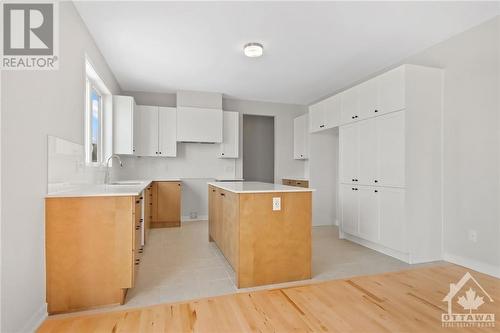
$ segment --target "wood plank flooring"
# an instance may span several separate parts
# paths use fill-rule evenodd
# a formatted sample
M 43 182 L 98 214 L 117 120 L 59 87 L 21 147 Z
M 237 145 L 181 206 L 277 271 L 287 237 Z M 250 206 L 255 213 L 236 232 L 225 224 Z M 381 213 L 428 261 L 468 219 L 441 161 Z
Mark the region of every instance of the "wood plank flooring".
M 456 265 L 444 264 L 442 265 L 369 276 L 362 276 L 287 288 L 236 294 L 190 301 L 185 303 L 165 304 L 128 310 L 87 315 L 72 315 L 47 319 L 39 329 L 39 333 L 52 332 L 500 332 L 500 279 L 472 271 Z M 447 303 L 442 301 L 448 292 L 450 283 L 457 283 L 468 270 L 493 299 L 493 303 L 484 297 L 484 304 L 472 313 L 494 313 L 496 318 L 495 327 L 464 327 L 456 328 L 442 327 L 441 314 L 447 312 Z M 479 291 L 475 285 L 467 284 L 456 296 L 464 294 L 469 287 Z M 455 299 L 453 305 L 455 312 L 464 311 Z

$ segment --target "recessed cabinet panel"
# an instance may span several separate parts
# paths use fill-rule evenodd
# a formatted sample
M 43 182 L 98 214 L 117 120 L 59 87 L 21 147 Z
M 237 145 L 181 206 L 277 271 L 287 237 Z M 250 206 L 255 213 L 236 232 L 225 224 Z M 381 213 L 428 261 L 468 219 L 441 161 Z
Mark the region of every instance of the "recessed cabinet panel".
M 404 209 L 405 203 L 405 190 L 396 188 L 380 188 L 378 191 L 380 207 L 380 243 L 389 248 L 403 252 L 408 252 L 406 237 Z
M 223 138 L 223 111 L 219 109 L 201 108 L 193 107 L 177 107 L 177 141 L 184 142 L 196 142 L 217 143 L 221 143 Z
M 340 186 L 341 194 L 341 210 L 342 222 L 341 220 L 342 231 L 354 235 L 358 235 L 359 209 L 359 199 L 358 194 L 359 190 L 355 187 L 351 185 L 344 185 L 346 184 Z
M 341 93 L 341 121 L 343 124 L 359 120 L 359 107 L 358 88 L 354 87 Z
M 118 154 L 126 154 L 131 155 L 135 153 L 134 132 L 134 124 L 137 120 L 137 116 L 135 114 L 135 103 L 133 97 L 127 96 L 119 96 L 115 95 L 113 98 L 113 153 Z
M 325 128 L 332 128 L 336 127 L 340 125 L 341 109 L 341 99 L 339 95 L 335 95 L 325 100 L 324 108 L 324 112 Z
M 340 155 L 341 183 L 359 183 L 359 126 L 356 124 L 345 125 L 340 128 Z
M 386 73 L 378 77 L 379 81 L 379 100 L 380 114 L 401 110 L 405 108 L 405 66 L 401 66 Z
M 301 116 L 294 119 L 294 159 L 308 159 L 308 136 L 309 134 L 307 130 L 308 128 L 308 115 L 306 114 Z
M 405 186 L 405 112 L 402 111 L 375 118 L 377 125 L 378 157 L 378 161 L 379 165 L 378 170 L 377 184 L 381 186 Z
M 317 132 L 323 130 L 325 126 L 324 102 L 320 102 L 318 103 L 310 106 L 309 111 L 309 131 L 312 132 Z
M 357 124 L 359 131 L 359 173 L 356 178 L 359 184 L 370 185 L 377 185 L 376 178 L 377 180 L 378 169 L 377 156 L 378 158 L 377 130 L 375 119 L 369 119 L 358 123 Z
M 363 83 L 358 86 L 359 108 L 359 119 L 364 119 L 375 116 L 379 113 L 378 106 L 378 79 L 374 78 Z
M 176 108 L 172 107 L 158 107 L 158 125 L 159 129 L 158 142 L 158 150 L 160 156 L 175 157 L 177 154 L 177 140 L 176 121 L 176 117 L 177 113 Z
M 137 142 L 135 155 L 140 156 L 157 156 L 158 148 L 158 107 L 154 106 L 149 106 L 137 105 L 136 110 L 137 117 L 136 124 L 138 138 Z
M 220 158 L 239 158 L 239 112 L 231 112 L 223 111 L 223 141 L 220 146 Z
M 362 238 L 375 242 L 379 242 L 379 190 L 374 188 L 366 187 L 359 187 L 358 193 L 359 199 L 359 233 Z

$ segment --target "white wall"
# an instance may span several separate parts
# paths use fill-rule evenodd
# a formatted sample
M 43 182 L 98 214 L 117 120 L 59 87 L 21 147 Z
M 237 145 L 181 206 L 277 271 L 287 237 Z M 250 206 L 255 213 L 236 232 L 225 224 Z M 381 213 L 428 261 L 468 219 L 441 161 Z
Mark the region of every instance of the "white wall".
M 310 182 L 310 186 L 316 190 L 313 195 L 313 226 L 324 225 L 333 225 L 338 223 L 338 183 L 339 149 L 339 132 L 337 128 L 309 134 L 309 159 L 306 165 L 306 169 L 305 173 Z
M 182 218 L 187 219 L 191 213 L 197 213 L 199 218 L 208 218 L 208 195 L 206 183 L 216 177 L 223 177 L 227 178 L 242 177 L 242 157 L 243 152 L 242 139 L 242 116 L 240 116 L 240 159 L 218 159 L 219 144 L 178 143 L 178 153 L 176 158 L 136 157 L 123 157 L 124 168 L 113 167 L 112 176 L 122 179 L 150 178 L 157 179 L 175 177 L 183 178 L 182 209 Z M 267 115 L 275 117 L 275 181 L 281 182 L 281 178 L 288 176 L 295 176 L 304 177 L 304 161 L 293 160 L 293 118 L 305 112 L 307 107 L 295 105 L 239 100 L 223 98 L 223 109 L 227 111 L 233 111 L 245 114 Z M 132 92 L 126 91 L 122 95 L 134 96 L 137 104 L 143 105 L 176 106 L 175 94 L 162 93 Z
M 500 17 L 497 18 L 434 46 L 408 59 L 408 63 L 440 67 L 444 68 L 443 159 L 443 199 L 444 249 L 445 259 L 463 264 L 476 269 L 500 275 L 500 153 L 500 105 L 499 101 L 500 57 Z M 477 244 L 468 239 L 469 229 L 477 231 Z
M 120 89 L 114 77 L 89 34 L 71 2 L 60 2 L 60 65 L 57 71 L 6 71 L 2 73 L 1 92 L 1 142 L 2 212 L 1 251 L 2 269 L 1 286 L 2 332 L 29 331 L 45 314 L 44 214 L 44 198 L 47 188 L 47 135 L 54 135 L 83 145 L 85 76 L 85 52 L 92 60 L 94 65 L 112 93 L 118 93 Z

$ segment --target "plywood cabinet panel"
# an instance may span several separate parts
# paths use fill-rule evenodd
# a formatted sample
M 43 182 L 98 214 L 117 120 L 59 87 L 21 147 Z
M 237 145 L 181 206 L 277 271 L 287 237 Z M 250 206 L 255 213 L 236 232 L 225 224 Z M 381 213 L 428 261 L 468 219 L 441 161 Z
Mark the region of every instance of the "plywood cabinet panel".
M 152 227 L 180 226 L 181 193 L 181 182 L 172 182 L 154 182 L 153 193 L 153 216 Z

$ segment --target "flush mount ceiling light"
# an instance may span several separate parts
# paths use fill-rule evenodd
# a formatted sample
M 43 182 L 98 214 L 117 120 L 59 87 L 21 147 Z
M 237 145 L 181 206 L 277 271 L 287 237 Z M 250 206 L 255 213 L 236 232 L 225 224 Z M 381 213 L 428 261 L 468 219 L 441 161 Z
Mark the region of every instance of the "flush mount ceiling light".
M 253 43 L 247 43 L 244 47 L 244 54 L 248 57 L 259 57 L 263 55 L 263 45 L 259 43 Z

